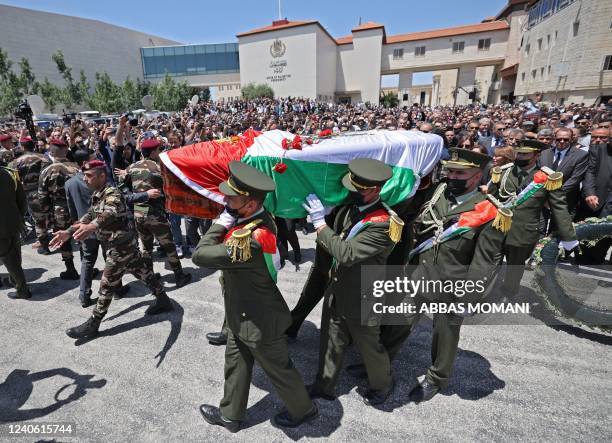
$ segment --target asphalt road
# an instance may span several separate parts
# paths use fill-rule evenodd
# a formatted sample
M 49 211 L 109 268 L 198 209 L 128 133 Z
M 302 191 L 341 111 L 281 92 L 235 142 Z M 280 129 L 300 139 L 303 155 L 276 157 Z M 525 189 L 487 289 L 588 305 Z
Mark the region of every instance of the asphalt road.
M 408 394 L 430 363 L 431 322 L 424 318 L 392 366 L 397 385 L 391 399 L 379 410 L 365 406 L 356 390 L 357 381 L 343 373 L 338 386 L 339 400 L 319 403 L 321 415 L 316 421 L 292 430 L 275 429 L 269 419 L 283 407 L 261 368 L 255 367 L 245 428 L 235 435 L 203 421 L 198 408 L 201 403 L 218 404 L 223 392 L 223 348 L 209 345 L 203 334 L 220 329 L 224 313 L 217 274 L 197 267 L 188 259 L 183 259 L 183 266 L 194 275 L 194 283 L 174 291 L 173 276 L 160 260 L 155 262 L 176 305 L 176 311 L 150 319 L 143 316 L 146 305 L 153 300 L 147 289 L 130 276 L 123 279 L 132 289 L 126 298 L 113 302 L 96 340 L 77 344 L 63 333 L 66 328 L 82 323 L 90 313 L 78 304 L 78 282 L 61 281 L 58 276 L 63 267 L 59 255 L 41 256 L 24 245 L 24 265 L 34 298 L 16 301 L 8 299 L 9 289 L 0 288 L 0 421 L 6 421 L 1 430 L 6 433 L 8 424 L 63 422 L 73 422 L 75 435 L 56 437 L 60 441 L 273 441 L 326 438 L 336 441 L 475 441 L 608 441 L 612 432 L 612 379 L 611 375 L 612 337 L 569 326 L 548 327 L 535 318 L 531 325 L 517 326 L 476 325 L 463 327 L 459 354 L 450 386 L 429 403 L 418 405 L 409 402 Z M 313 380 L 317 363 L 320 305 L 311 315 L 289 353 L 308 384 Z M 279 286 L 290 307 L 296 303 L 313 259 L 314 236 L 300 237 L 305 261 L 298 270 L 290 263 L 279 273 Z M 346 363 L 355 362 L 359 357 L 351 351 Z M 14 441 L 1 434 L 0 441 Z

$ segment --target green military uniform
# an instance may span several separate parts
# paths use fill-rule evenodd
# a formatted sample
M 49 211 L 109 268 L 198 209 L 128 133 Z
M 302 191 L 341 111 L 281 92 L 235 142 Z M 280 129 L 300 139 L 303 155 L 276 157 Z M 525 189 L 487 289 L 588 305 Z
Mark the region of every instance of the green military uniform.
M 42 154 L 27 151 L 11 163 L 10 167 L 18 172 L 21 179 L 26 196 L 31 216 L 34 219 L 37 239 L 42 246 L 48 246 L 49 237 L 47 233 L 45 212 L 42 210 L 38 193 L 39 178 L 42 171 L 51 163 Z
M 70 217 L 65 189 L 64 185 L 67 180 L 72 177 L 78 172 L 79 168 L 77 164 L 69 161 L 65 158 L 56 158 L 52 163 L 41 171 L 38 184 L 38 201 L 41 215 L 44 214 L 44 224 L 45 228 L 55 231 L 64 230 L 68 228 L 73 221 Z M 66 242 L 61 248 L 61 255 L 68 269 L 74 269 L 72 247 L 70 242 Z
M 288 307 L 276 285 L 276 272 L 281 265 L 276 244 L 276 226 L 270 214 L 262 209 L 246 219 L 239 219 L 229 231 L 224 226 L 214 223 L 200 241 L 192 258 L 195 265 L 222 270 L 221 283 L 225 306 L 225 317 L 228 330 L 228 337 L 225 355 L 225 376 L 224 395 L 219 408 L 223 418 L 237 422 L 244 418 L 254 362 L 258 362 L 268 376 L 293 418 L 300 419 L 313 410 L 313 404 L 308 395 L 301 376 L 295 368 L 288 354 L 285 332 L 291 321 Z M 274 181 L 251 166 L 238 162 L 230 162 L 231 177 L 219 187 L 225 195 L 261 195 L 274 189 Z
M 27 288 L 24 273 L 21 264 L 21 247 L 20 234 L 23 228 L 23 219 L 27 210 L 27 206 L 26 197 L 22 185 L 16 172 L 7 168 L 0 167 L 0 201 L 2 201 L 2 217 L 0 217 L 0 260 L 4 263 L 17 290 L 17 296 L 13 298 L 29 298 L 30 294 Z
M 431 199 L 425 203 L 414 224 L 415 246 L 411 252 L 409 274 L 411 280 L 437 281 L 462 280 L 471 275 L 470 267 L 475 265 L 473 258 L 482 232 L 492 221 L 476 226 L 444 241 L 442 235 L 444 230 L 454 225 L 462 214 L 477 210 L 476 206 L 482 203 L 487 197 L 477 189 L 454 197 L 448 189 L 446 183 L 441 183 L 436 187 Z M 456 314 L 435 313 L 433 317 L 433 332 L 431 352 L 432 364 L 427 371 L 425 380 L 438 388 L 443 388 L 448 384 L 453 364 L 457 353 L 460 330 L 464 318 Z M 450 149 L 451 159 L 443 163 L 447 169 L 483 169 L 489 161 L 489 157 L 472 151 L 461 149 Z M 423 303 L 450 303 L 464 301 L 451 295 L 433 292 L 417 294 L 414 300 L 418 310 Z M 420 316 L 418 313 L 407 317 L 407 323 L 415 326 Z M 433 239 L 432 246 L 428 248 L 421 247 Z M 471 297 L 471 302 L 479 301 Z
M 576 236 L 571 217 L 567 209 L 565 194 L 561 188 L 562 177 L 561 173 L 535 167 L 527 171 L 513 164 L 509 164 L 494 172 L 497 176 L 489 186 L 488 192 L 502 203 L 510 206 L 513 214 L 509 231 L 505 232 L 489 225 L 483 233 L 482 247 L 476 251 L 476 259 L 486 267 L 481 271 L 486 275 L 492 275 L 496 266 L 500 265 L 505 255 L 508 267 L 501 289 L 507 294 L 513 295 L 518 292 L 524 271 L 525 262 L 530 256 L 540 237 L 539 226 L 542 209 L 548 204 L 559 238 L 564 241 L 576 240 Z M 546 184 L 525 200 L 515 205 L 517 195 L 533 181 L 536 174 L 545 178 Z M 514 149 L 518 152 L 535 152 L 547 146 L 533 141 L 527 140 L 520 147 Z M 551 182 L 557 183 L 551 186 Z
M 15 157 L 13 151 L 0 147 L 0 166 L 4 166 L 5 167 L 9 165 L 14 159 Z
M 158 240 L 160 246 L 165 253 L 172 270 L 176 273 L 180 273 L 182 269 L 181 263 L 176 251 L 176 247 L 173 241 L 170 226 L 165 212 L 163 198 L 158 198 L 142 203 L 134 204 L 134 217 L 137 231 L 143 246 L 143 257 L 152 270 L 152 258 L 154 237 Z M 144 159 L 130 165 L 126 170 L 126 175 L 124 183 L 132 192 L 145 192 L 152 189 L 162 190 L 163 184 L 159 165 L 151 159 Z
M 317 265 L 323 265 L 321 269 L 331 269 L 325 290 L 321 329 L 318 373 L 312 390 L 324 397 L 334 397 L 336 384 L 343 362 L 345 352 L 351 342 L 355 343 L 362 357 L 368 376 L 370 390 L 387 394 L 392 386 L 391 370 L 388 354 L 380 342 L 380 324 L 378 318 L 367 316 L 362 319 L 361 268 L 368 265 L 384 265 L 395 244 L 390 235 L 390 215 L 379 199 L 367 204 L 349 204 L 338 209 L 330 226 L 325 226 L 317 233 Z M 370 159 L 359 159 L 349 162 L 349 172 L 343 179 L 344 186 L 354 193 L 359 189 L 369 189 L 381 186 L 391 177 L 391 168 L 379 161 Z

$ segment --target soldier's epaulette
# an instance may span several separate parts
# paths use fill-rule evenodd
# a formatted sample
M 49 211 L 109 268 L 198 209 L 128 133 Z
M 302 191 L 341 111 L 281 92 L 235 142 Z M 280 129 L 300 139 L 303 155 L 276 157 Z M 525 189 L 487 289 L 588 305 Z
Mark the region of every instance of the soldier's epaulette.
M 563 180 L 563 173 L 559 171 L 555 171 L 548 167 L 544 166 L 539 169 L 547 175 L 547 180 L 544 185 L 545 189 L 549 191 L 553 191 L 561 188 Z
M 497 166 L 491 169 L 491 181 L 496 184 L 500 182 L 502 172 L 511 169 L 514 165 L 514 163 L 508 163 L 501 166 Z
M 395 243 L 397 243 L 401 240 L 402 232 L 404 225 L 404 221 L 399 217 L 397 213 L 390 208 L 387 204 L 383 202 L 383 206 L 387 212 L 387 219 L 390 220 L 389 228 L 388 233 L 391 240 Z
M 226 242 L 226 245 L 228 249 L 228 254 L 230 255 L 232 262 L 246 262 L 252 257 L 250 244 L 251 236 L 256 227 L 262 222 L 262 219 L 257 219 L 240 228 L 233 230 Z
M 15 185 L 15 190 L 17 187 L 18 183 L 20 180 L 19 174 L 18 171 L 15 170 L 5 166 L 0 166 L 3 169 L 7 171 L 13 180 Z

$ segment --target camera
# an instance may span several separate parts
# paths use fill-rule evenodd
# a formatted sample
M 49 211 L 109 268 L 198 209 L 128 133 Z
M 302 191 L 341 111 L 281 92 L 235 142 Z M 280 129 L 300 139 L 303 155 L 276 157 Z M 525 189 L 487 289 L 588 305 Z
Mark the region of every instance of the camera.
M 30 106 L 27 101 L 27 100 L 22 101 L 24 102 L 19 103 L 17 110 L 14 114 L 15 117 L 20 119 L 27 120 L 32 118 L 33 116 L 33 112 Z

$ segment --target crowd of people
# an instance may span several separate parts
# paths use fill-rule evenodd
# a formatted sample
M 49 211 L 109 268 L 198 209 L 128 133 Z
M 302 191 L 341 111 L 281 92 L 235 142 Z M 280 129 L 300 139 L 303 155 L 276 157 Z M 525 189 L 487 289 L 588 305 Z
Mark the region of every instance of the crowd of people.
M 500 287 L 510 298 L 518 291 L 523 268 L 540 237 L 555 233 L 567 251 L 574 251 L 578 243 L 572 221 L 612 215 L 612 146 L 610 142 L 611 106 L 520 104 L 388 108 L 370 105 L 332 104 L 297 98 L 207 102 L 187 106 L 183 112 L 153 117 L 124 115 L 101 122 L 74 119 L 31 133 L 21 121 L 0 123 L 0 156 L 3 202 L 17 202 L 8 209 L 19 215 L 0 223 L 0 251 L 16 291 L 10 298 L 31 298 L 21 265 L 20 223 L 24 218 L 35 232 L 37 253 L 47 255 L 59 250 L 66 267 L 60 278 L 80 280 L 79 298 L 83 308 L 95 304 L 91 318 L 66 332 L 72 338 L 94 338 L 113 298 L 121 298 L 130 288 L 121 281 L 124 272 L 131 272 L 149 287 L 156 299 L 146 312 L 152 316 L 173 309 L 153 264 L 155 242 L 173 270 L 177 287 L 189 284 L 192 276 L 182 270 L 181 259 L 191 255 L 195 264 L 223 271 L 226 314 L 223 330 L 206 335 L 212 344 L 226 344 L 226 394 L 219 408 L 204 404 L 201 409 L 206 421 L 237 431 L 244 416 L 253 361 L 261 364 L 289 409 L 277 416 L 277 424 L 294 427 L 319 415 L 312 398 L 333 399 L 345 349 L 351 341 L 358 347 L 364 363 L 347 368 L 352 376 L 368 378 L 368 389 L 362 394 L 367 405 L 384 403 L 393 388 L 390 363 L 414 326 L 414 318 L 399 326 L 362 323 L 358 306 L 361 264 L 414 264 L 418 275 L 429 276 L 431 263 L 453 265 L 488 275 L 503 259 L 510 267 Z M 219 188 L 227 197 L 226 211 L 214 221 L 168 213 L 165 208 L 159 153 L 185 145 L 237 136 L 250 128 L 260 131 L 279 129 L 301 136 L 330 131 L 332 135 L 377 129 L 418 131 L 440 135 L 444 144 L 439 168 L 420 180 L 420 187 L 413 198 L 390 210 L 379 200 L 380 189 L 390 177 L 390 168 L 378 161 L 351 162 L 345 184 L 354 200 L 329 214 L 313 194 L 304 204 L 310 218 L 290 221 L 272 217 L 262 206 L 266 193 L 274 189 L 274 181 L 242 164 L 230 164 L 231 177 Z M 296 229 L 317 236 L 316 259 L 298 303 L 290 314 L 273 276 L 258 271 L 270 266 L 262 259 L 271 240 L 286 261 L 290 244 L 296 264 L 302 260 Z M 461 317 L 434 315 L 432 363 L 424 380 L 410 394 L 415 402 L 428 401 L 447 384 L 458 346 Z M 324 297 L 319 371 L 315 383 L 306 387 L 287 356 L 287 340 L 296 340 L 302 322 Z M 461 215 L 487 199 L 514 212 L 511 227 L 491 222 L 478 227 L 461 244 L 441 236 Z M 92 281 L 99 249 L 105 257 L 97 302 L 92 300 Z M 606 238 L 599 246 L 598 261 L 606 261 L 610 242 Z M 400 238 L 391 234 L 395 216 L 404 227 Z M 80 273 L 74 265 L 75 240 L 81 257 Z M 255 238 L 246 248 L 241 230 Z

